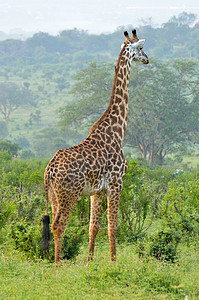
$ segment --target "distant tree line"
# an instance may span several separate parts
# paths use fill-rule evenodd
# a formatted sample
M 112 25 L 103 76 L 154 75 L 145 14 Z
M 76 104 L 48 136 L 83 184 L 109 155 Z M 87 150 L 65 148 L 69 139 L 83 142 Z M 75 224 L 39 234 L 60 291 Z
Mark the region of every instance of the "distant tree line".
M 89 59 L 89 55 L 93 55 L 91 60 L 97 59 L 97 57 L 108 59 L 118 54 L 118 51 L 124 29 L 129 29 L 130 32 L 133 26 L 127 28 L 120 27 L 114 33 L 95 35 L 82 30 L 75 29 L 71 30 L 62 30 L 57 36 L 53 36 L 47 33 L 43 32 L 36 33 L 30 38 L 24 41 L 11 39 L 0 42 L 0 65 L 7 65 L 12 64 L 19 60 L 25 61 L 28 64 L 35 62 L 33 58 L 37 58 L 43 56 L 48 56 L 47 61 L 56 63 L 62 60 L 61 56 L 69 56 L 76 60 L 80 61 Z M 184 12 L 177 17 L 172 17 L 169 21 L 158 28 L 154 28 L 151 24 L 144 23 L 144 25 L 139 26 L 137 29 L 139 36 L 146 39 L 145 49 L 149 55 L 163 59 L 182 57 L 197 57 L 199 54 L 199 27 L 196 22 L 194 26 L 190 27 L 196 20 L 196 15 L 190 14 Z

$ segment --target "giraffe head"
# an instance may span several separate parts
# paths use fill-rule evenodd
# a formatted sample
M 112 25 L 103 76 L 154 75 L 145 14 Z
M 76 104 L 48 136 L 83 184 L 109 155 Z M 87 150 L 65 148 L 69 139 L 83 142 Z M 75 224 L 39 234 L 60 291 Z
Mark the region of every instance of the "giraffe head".
M 126 40 L 122 45 L 122 48 L 125 49 L 128 54 L 130 62 L 135 61 L 136 61 L 140 62 L 144 64 L 148 64 L 149 62 L 149 60 L 147 56 L 143 50 L 143 46 L 145 42 L 144 38 L 140 40 L 137 38 L 136 29 L 132 30 L 132 37 L 130 38 L 127 31 L 124 32 L 124 33 Z

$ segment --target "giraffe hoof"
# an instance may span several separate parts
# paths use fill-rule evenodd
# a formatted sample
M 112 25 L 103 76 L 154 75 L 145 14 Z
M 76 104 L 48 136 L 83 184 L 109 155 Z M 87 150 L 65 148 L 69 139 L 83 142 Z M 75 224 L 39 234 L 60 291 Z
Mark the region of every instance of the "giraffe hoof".
M 93 255 L 89 255 L 87 259 L 88 263 L 92 261 L 93 261 Z

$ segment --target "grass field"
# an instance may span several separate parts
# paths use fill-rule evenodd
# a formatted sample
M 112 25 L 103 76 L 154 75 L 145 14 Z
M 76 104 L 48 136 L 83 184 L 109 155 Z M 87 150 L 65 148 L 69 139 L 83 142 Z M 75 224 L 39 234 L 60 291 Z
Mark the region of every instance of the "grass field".
M 1 248 L 0 277 L 0 298 L 3 299 L 199 299 L 199 275 L 198 277 L 199 264 L 198 245 L 179 246 L 179 259 L 175 264 L 161 262 L 151 258 L 147 260 L 139 258 L 135 250 L 135 245 L 123 246 L 118 246 L 118 258 L 117 263 L 111 263 L 109 256 L 109 247 L 108 243 L 98 243 L 96 249 L 94 261 L 88 265 L 86 260 L 87 252 L 87 247 L 83 247 L 75 262 L 65 262 L 61 265 L 57 266 L 46 261 L 31 261 L 26 259 L 22 254 L 11 249 L 6 249 L 5 245 Z

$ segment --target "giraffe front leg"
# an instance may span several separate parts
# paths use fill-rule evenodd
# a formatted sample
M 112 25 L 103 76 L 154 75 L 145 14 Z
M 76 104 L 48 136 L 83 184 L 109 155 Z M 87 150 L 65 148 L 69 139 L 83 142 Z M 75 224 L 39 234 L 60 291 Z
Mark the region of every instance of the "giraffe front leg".
M 110 248 L 111 261 L 116 261 L 116 238 L 117 226 L 118 210 L 119 202 L 121 193 L 112 193 L 107 197 L 108 205 L 108 233 Z
M 99 228 L 99 218 L 101 207 L 103 196 L 101 195 L 94 195 L 92 196 L 91 197 L 91 212 L 89 230 L 89 252 L 88 261 L 89 261 L 93 259 L 94 251 L 95 241 Z

